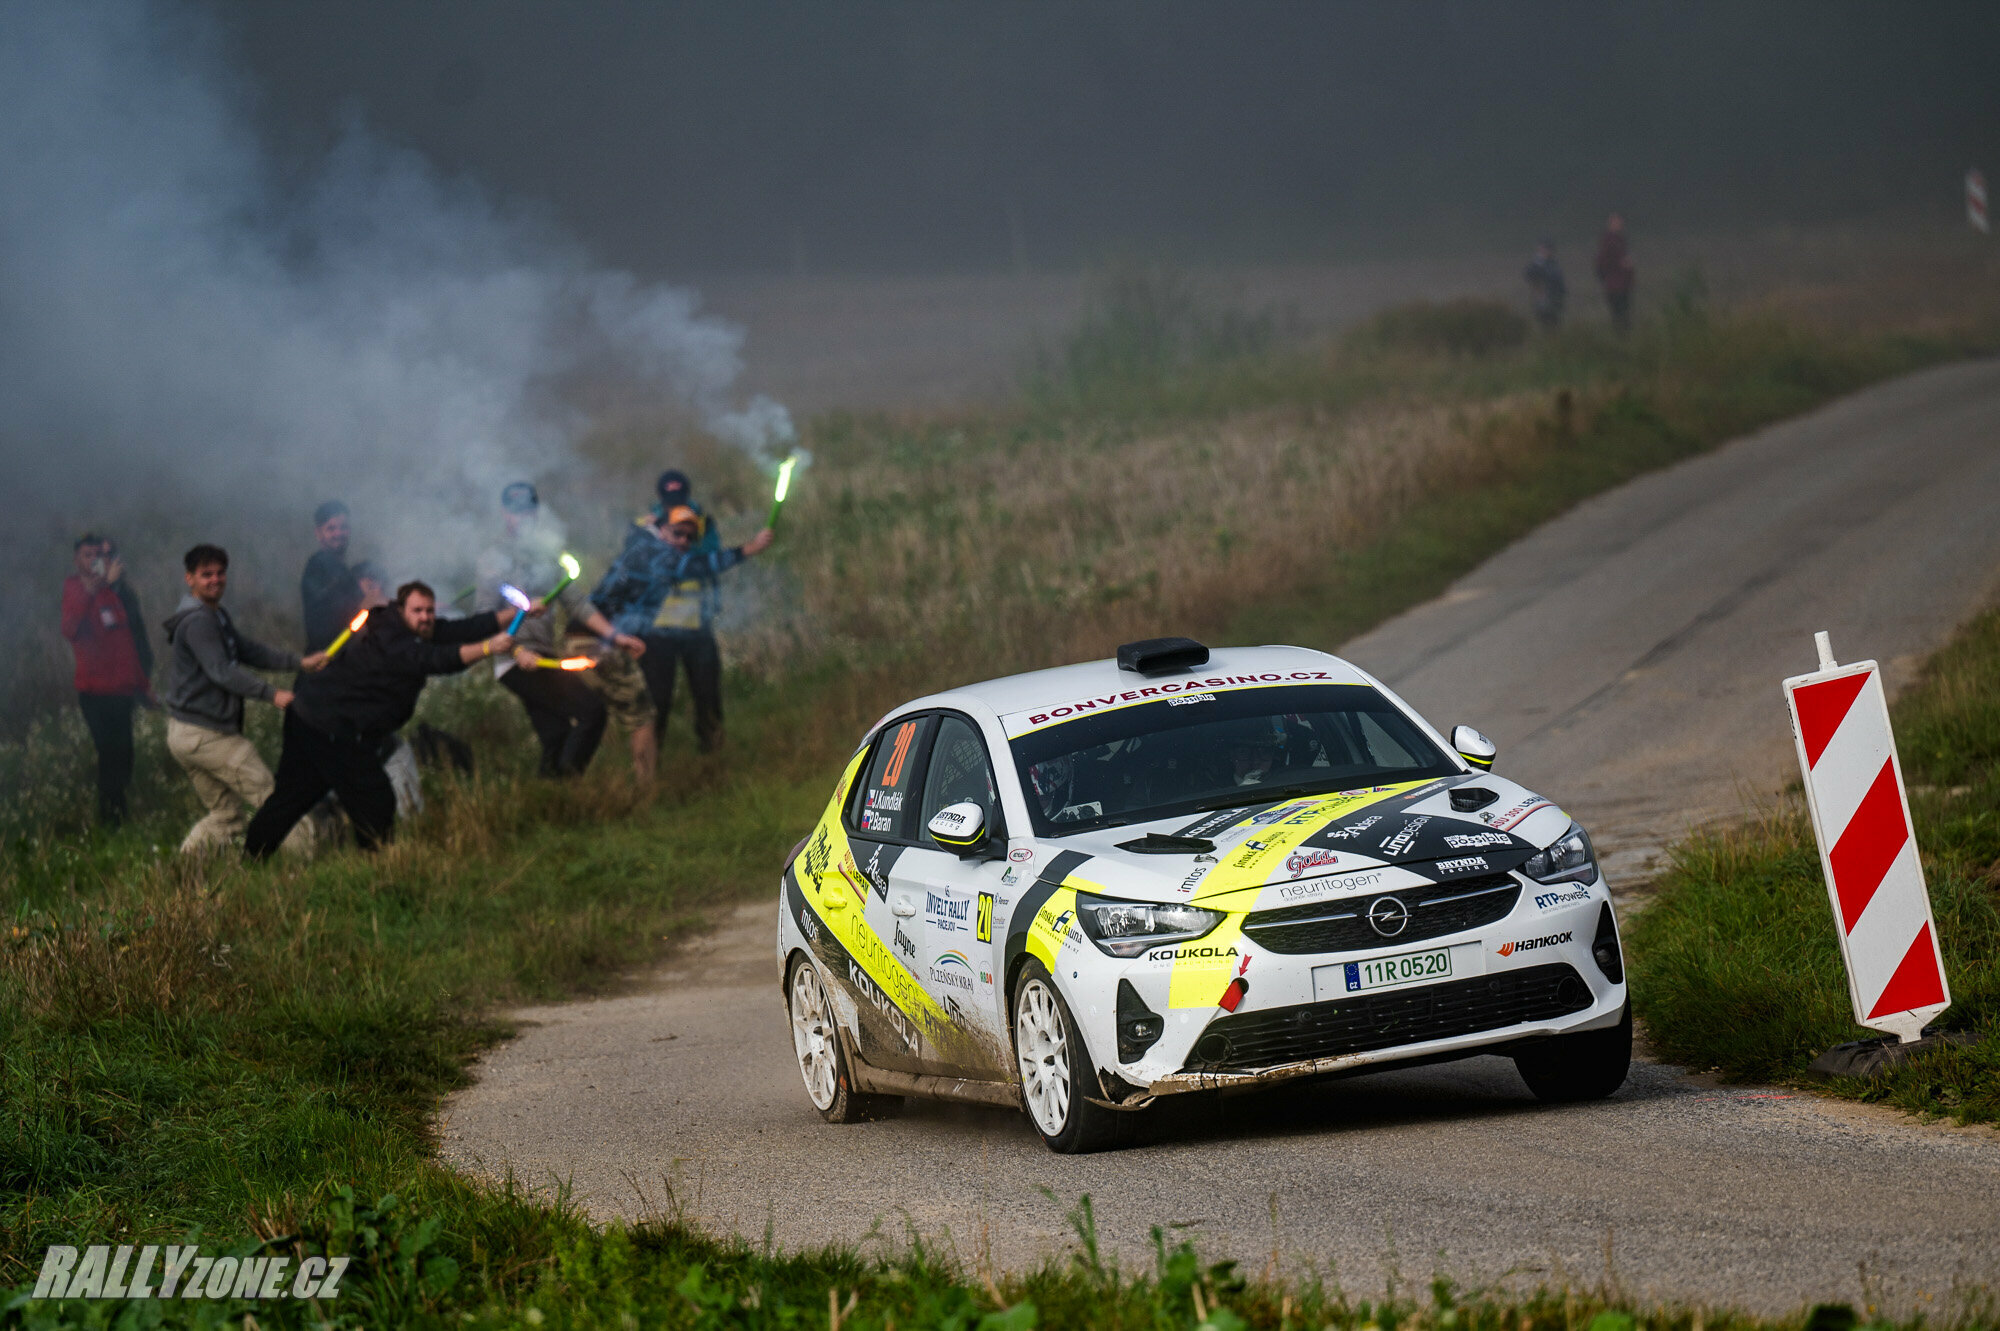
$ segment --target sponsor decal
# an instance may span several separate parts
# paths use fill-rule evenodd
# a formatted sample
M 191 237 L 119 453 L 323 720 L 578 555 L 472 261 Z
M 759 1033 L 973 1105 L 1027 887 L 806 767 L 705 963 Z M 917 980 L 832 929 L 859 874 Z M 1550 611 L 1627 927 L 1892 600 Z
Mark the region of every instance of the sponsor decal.
M 933 816 L 932 823 L 942 822 L 955 829 L 962 827 L 967 821 L 967 816 L 952 809 L 943 809 Z
M 1179 697 L 1197 699 L 1216 690 L 1252 687 L 1289 682 L 1331 681 L 1333 677 L 1328 671 L 1293 671 L 1211 677 L 1204 679 L 1179 681 L 1074 700 L 1030 714 L 1025 721 L 1028 726 L 1036 726 L 1082 713 L 1114 709 L 1127 705 Z
M 1513 838 L 1502 832 L 1482 832 L 1469 834 L 1446 834 L 1442 839 L 1448 848 L 1456 850 L 1472 850 L 1495 847 L 1504 847 L 1512 844 Z
M 1212 813 L 1185 827 L 1178 829 L 1175 835 L 1197 838 L 1209 838 L 1239 823 L 1246 815 L 1246 811 L 1239 808 Z
M 922 1036 L 918 1027 L 879 987 L 854 958 L 848 960 L 848 976 L 850 984 L 870 1002 L 888 1021 L 891 1027 L 912 1053 L 921 1053 Z
M 1276 823 L 1289 819 L 1296 821 L 1310 821 L 1319 811 L 1321 799 L 1317 797 L 1311 799 L 1290 801 L 1256 814 L 1250 820 L 1250 825 L 1255 826 Z
M 1540 795 L 1531 795 L 1509 808 L 1498 812 L 1481 811 L 1478 815 L 1481 820 L 1500 831 L 1509 830 L 1543 807 L 1551 806 L 1552 802 Z
M 871 789 L 866 794 L 864 803 L 866 808 L 890 812 L 898 812 L 903 810 L 906 792 L 900 791 L 887 791 Z
M 1591 896 L 1589 889 L 1580 885 L 1575 887 L 1538 894 L 1533 899 L 1537 908 L 1544 911 L 1589 900 Z
M 914 944 L 903 931 L 901 922 L 899 919 L 894 926 L 893 941 L 896 949 L 904 954 L 913 961 L 916 956 L 916 949 Z
M 1192 892 L 1197 884 L 1204 878 L 1209 871 L 1209 865 L 1194 869 L 1186 875 L 1178 887 L 1178 891 L 1183 894 L 1188 894 Z
M 1174 706 L 1181 706 L 1212 702 L 1216 701 L 1216 696 L 1212 693 L 1195 693 L 1168 698 L 1168 704 Z
M 825 826 L 821 825 L 816 831 L 802 858 L 807 875 L 813 880 L 816 886 L 825 873 L 831 862 L 831 841 Z
M 995 899 L 991 893 L 978 893 L 975 920 L 975 937 L 977 942 L 990 943 L 992 939 L 992 930 Z
M 1332 850 L 1300 848 L 1286 858 L 1285 867 L 1294 879 L 1313 869 L 1333 865 L 1338 862 L 1338 857 Z
M 1372 814 L 1353 823 L 1321 833 L 1312 839 L 1331 842 L 1349 840 L 1359 837 L 1383 820 L 1381 814 Z
M 926 923 L 943 932 L 957 932 L 966 930 L 970 925 L 974 902 L 969 899 L 956 899 L 947 891 L 926 891 Z
M 979 973 L 980 983 L 984 986 L 991 986 L 992 982 L 992 976 L 990 972 L 982 969 Z
M 1449 779 L 1441 779 L 1411 791 L 1402 796 L 1406 801 L 1416 801 L 1434 793 L 1446 787 L 1450 783 Z
M 1415 841 L 1417 834 L 1430 820 L 1430 814 L 1411 817 L 1406 817 L 1402 827 L 1377 843 L 1388 859 L 1405 854 Z
M 1186 946 L 1161 948 L 1146 954 L 1148 961 L 1171 961 L 1195 959 L 1223 959 L 1240 956 L 1239 950 L 1235 946 L 1190 945 Z
M 864 868 L 865 876 L 879 898 L 885 899 L 889 880 L 889 870 L 900 853 L 900 849 L 890 850 L 888 863 L 883 863 L 884 847 L 876 844 Z
M 196 1244 L 182 1245 L 90 1245 L 81 1250 L 69 1244 L 46 1247 L 31 1299 L 217 1300 L 326 1300 L 338 1298 L 350 1257 L 320 1257 L 204 1255 Z
M 1014 886 L 1019 880 L 1018 866 L 1010 865 L 1001 873 L 1000 882 L 1004 885 Z
M 1502 944 L 1497 950 L 1497 954 L 1503 957 L 1509 957 L 1521 952 L 1565 944 L 1573 940 L 1573 931 L 1565 931 L 1561 933 L 1535 938 L 1514 941 Z
M 857 897 L 865 901 L 868 890 L 868 883 L 857 866 L 851 849 L 844 851 L 838 870 L 841 877 L 855 893 Z
M 1458 874 L 1476 871 L 1482 871 L 1488 869 L 1488 862 L 1485 856 L 1476 855 L 1461 858 L 1437 861 L 1435 867 L 1438 872 L 1444 874 Z
M 798 914 L 801 931 L 811 945 L 817 946 L 821 938 L 820 928 L 811 911 L 801 904 Z
M 1280 900 L 1302 901 L 1336 893 L 1346 894 L 1374 887 L 1380 884 L 1386 875 L 1379 872 L 1332 878 L 1321 878 L 1306 883 L 1278 885 L 1275 890 Z
M 940 954 L 934 965 L 929 968 L 929 977 L 934 984 L 970 993 L 973 989 L 973 969 L 969 960 L 963 953 L 953 950 Z
M 1246 869 L 1252 866 L 1270 846 L 1265 842 L 1253 840 L 1243 842 L 1243 848 L 1232 863 L 1236 869 Z
M 1036 851 L 1031 847 L 1019 847 L 1009 851 L 1008 860 L 1016 864 L 1026 863 L 1034 858 Z

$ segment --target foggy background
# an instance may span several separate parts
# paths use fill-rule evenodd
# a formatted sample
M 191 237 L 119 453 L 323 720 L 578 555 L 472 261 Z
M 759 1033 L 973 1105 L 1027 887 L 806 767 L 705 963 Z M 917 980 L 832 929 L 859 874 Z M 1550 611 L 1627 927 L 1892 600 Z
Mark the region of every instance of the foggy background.
M 494 531 L 499 486 L 534 479 L 597 554 L 648 496 L 606 486 L 601 458 L 577 447 L 608 424 L 644 422 L 620 483 L 716 438 L 765 463 L 792 439 L 792 413 L 848 403 L 933 406 L 1005 395 L 1027 336 L 1073 318 L 1088 268 L 1133 252 L 1203 269 L 1249 305 L 1289 305 L 1322 328 L 1410 297 L 1519 289 L 1519 267 L 1536 235 L 1559 236 L 1578 309 L 1589 306 L 1588 246 L 1609 207 L 1632 217 L 1643 295 L 1680 262 L 1726 260 L 1740 274 L 1830 253 L 1847 269 L 1895 262 L 1874 236 L 1962 233 L 1958 180 L 1968 164 L 2000 162 L 2000 10 L 1992 6 L 931 4 L 402 3 L 121 0 L 62 6 L 0 0 L 0 475 L 15 516 L 0 529 L 0 613 L 27 626 L 25 649 L 0 659 L 0 733 L 70 698 L 54 610 L 72 539 L 87 527 L 120 537 L 154 629 L 179 595 L 178 552 L 201 538 L 234 554 L 231 602 L 252 633 L 289 641 L 314 504 L 338 496 L 355 508 L 356 550 L 401 577 L 456 578 Z
M 221 10 L 264 97 L 259 121 L 289 155 L 321 148 L 342 106 L 362 106 L 378 131 L 508 194 L 538 199 L 606 261 L 650 274 L 1070 266 L 1115 245 L 1162 244 L 1203 259 L 1322 258 L 1527 243 L 1538 232 L 1588 232 L 1616 205 L 1654 234 L 1906 213 L 1953 217 L 1959 174 L 2000 147 L 2000 8 L 1989 4 L 1804 4 L 1192 3 L 896 4 L 444 3 L 275 5 L 233 0 Z

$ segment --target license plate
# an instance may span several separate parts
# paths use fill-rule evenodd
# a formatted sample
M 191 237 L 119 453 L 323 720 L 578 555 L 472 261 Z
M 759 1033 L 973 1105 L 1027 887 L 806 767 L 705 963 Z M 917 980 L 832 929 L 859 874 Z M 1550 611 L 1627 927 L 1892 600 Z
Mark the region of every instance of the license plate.
M 1342 968 L 1343 989 L 1350 993 L 1411 983 L 1448 979 L 1453 975 L 1452 949 L 1447 947 L 1364 961 L 1345 963 Z

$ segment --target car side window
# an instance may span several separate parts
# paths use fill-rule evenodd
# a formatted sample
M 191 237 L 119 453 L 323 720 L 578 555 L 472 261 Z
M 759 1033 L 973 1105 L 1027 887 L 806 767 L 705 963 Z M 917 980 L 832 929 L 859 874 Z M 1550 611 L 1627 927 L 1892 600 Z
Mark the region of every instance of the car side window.
M 849 826 L 863 835 L 898 840 L 914 840 L 921 826 L 917 819 L 919 801 L 914 796 L 925 741 L 936 718 L 926 715 L 894 722 L 884 728 L 867 763 L 863 779 L 849 809 Z
M 927 771 L 919 830 L 926 830 L 934 814 L 954 804 L 970 801 L 981 807 L 988 829 L 996 828 L 998 817 L 997 791 L 984 742 L 975 727 L 963 718 L 947 714 L 941 720 Z

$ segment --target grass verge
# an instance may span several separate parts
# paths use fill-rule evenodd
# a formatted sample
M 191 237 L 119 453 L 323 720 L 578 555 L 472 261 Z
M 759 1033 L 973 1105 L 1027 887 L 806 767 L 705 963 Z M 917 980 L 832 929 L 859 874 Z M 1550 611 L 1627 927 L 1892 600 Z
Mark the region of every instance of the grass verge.
M 882 708 L 919 689 L 1106 652 L 1117 641 L 1171 628 L 1226 640 L 1265 636 L 1326 646 L 1417 600 L 1575 499 L 1882 376 L 1984 345 L 1976 338 L 1836 337 L 1688 308 L 1628 343 L 1580 334 L 1475 356 L 1405 347 L 1377 331 L 1352 344 L 1275 350 L 1257 337 L 1212 337 L 1196 361 L 1126 361 L 1099 345 L 1064 383 L 1013 414 L 972 418 L 820 422 L 812 441 L 822 461 L 790 524 L 786 560 L 748 588 L 778 626 L 738 638 L 728 762 L 682 764 L 648 800 L 627 791 L 612 752 L 583 781 L 557 788 L 525 780 L 526 726 L 487 680 L 433 687 L 425 713 L 479 740 L 482 778 L 435 785 L 431 809 L 387 853 L 254 868 L 173 859 L 187 800 L 158 757 L 133 828 L 109 838 L 77 832 L 88 797 L 78 728 L 51 721 L 0 753 L 10 801 L 0 869 L 0 1284 L 21 1285 L 49 1243 L 206 1241 L 211 1249 L 349 1253 L 360 1264 L 340 1307 L 261 1305 L 257 1320 L 712 1325 L 1239 1325 L 1627 1327 L 1685 1325 L 1687 1314 L 1639 1309 L 1611 1294 L 1435 1290 L 1421 1308 L 1407 1289 L 1356 1302 L 1331 1284 L 1272 1272 L 1254 1282 L 1163 1244 L 1153 1273 L 1128 1278 L 1099 1262 L 1082 1207 L 1075 1264 L 981 1278 L 920 1247 L 881 1260 L 835 1251 L 786 1258 L 667 1219 L 595 1231 L 564 1205 L 476 1186 L 436 1163 L 428 1117 L 474 1051 L 505 1033 L 493 1012 L 618 983 L 708 910 L 759 889 L 823 795 L 831 766 Z M 117 1305 L 13 1305 L 6 1316 L 36 1325 L 109 1320 Z M 241 1316 L 248 1304 L 149 1305 L 172 1321 Z
M 1654 901 L 1631 927 L 1636 1009 L 1655 1047 L 1669 1059 L 1740 1080 L 1798 1080 L 1813 1059 L 1836 1043 L 1873 1034 L 1854 1025 L 1815 841 L 1802 806 L 1787 806 L 1750 825 L 1697 837 L 1678 847 Z M 1945 1028 L 1978 1033 L 1977 1044 L 1943 1048 L 1876 1077 L 1834 1081 L 1836 1093 L 1966 1122 L 2000 1122 L 2000 683 L 2000 610 L 1976 619 L 1930 661 L 1918 681 L 1891 709 L 1954 1004 L 1940 1019 Z

